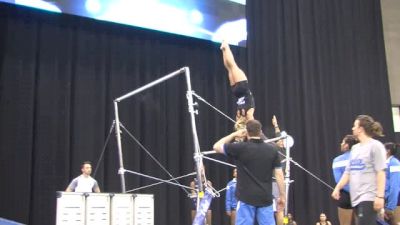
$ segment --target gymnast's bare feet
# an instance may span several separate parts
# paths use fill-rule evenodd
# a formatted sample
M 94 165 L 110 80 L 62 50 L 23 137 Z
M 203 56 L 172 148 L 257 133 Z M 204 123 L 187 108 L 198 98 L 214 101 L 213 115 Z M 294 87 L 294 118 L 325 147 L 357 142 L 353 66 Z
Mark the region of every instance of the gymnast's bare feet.
M 220 47 L 220 50 L 224 51 L 225 49 L 229 49 L 229 44 L 224 40 L 223 40 Z

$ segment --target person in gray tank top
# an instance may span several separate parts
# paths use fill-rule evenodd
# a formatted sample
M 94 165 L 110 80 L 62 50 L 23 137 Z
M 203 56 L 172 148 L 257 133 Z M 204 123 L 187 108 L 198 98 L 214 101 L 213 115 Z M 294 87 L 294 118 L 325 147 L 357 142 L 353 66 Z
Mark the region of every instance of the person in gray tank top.
M 375 139 L 376 136 L 383 136 L 383 130 L 381 124 L 368 115 L 360 115 L 356 117 L 352 130 L 354 135 L 356 136 L 360 143 L 353 146 L 351 150 L 349 162 L 343 175 L 332 193 L 332 197 L 337 200 L 340 198 L 340 191 L 348 182 L 349 186 L 352 206 L 354 207 L 356 214 L 358 225 L 367 225 L 376 224 L 377 212 L 381 210 L 384 206 L 385 174 L 386 164 L 385 149 L 382 143 Z

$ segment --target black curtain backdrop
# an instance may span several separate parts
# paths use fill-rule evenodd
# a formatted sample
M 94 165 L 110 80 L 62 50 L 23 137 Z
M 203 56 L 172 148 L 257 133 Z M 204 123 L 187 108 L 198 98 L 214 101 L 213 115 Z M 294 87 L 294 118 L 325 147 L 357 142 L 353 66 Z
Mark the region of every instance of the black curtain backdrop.
M 85 160 L 92 160 L 95 166 L 114 118 L 113 99 L 184 66 L 190 66 L 193 90 L 229 115 L 234 115 L 233 103 L 218 44 L 200 40 L 64 15 L 54 14 L 0 4 L 0 173 L 2 181 L 0 187 L 0 216 L 33 225 L 55 224 L 56 191 L 64 190 L 72 178 L 80 174 L 80 163 Z M 293 158 L 330 185 L 334 185 L 331 173 L 331 161 L 338 153 L 338 145 L 343 135 L 349 133 L 355 116 L 362 113 L 370 114 L 383 123 L 388 141 L 393 137 L 388 83 L 384 53 L 379 1 L 366 0 L 318 1 L 289 1 L 255 0 L 248 2 L 248 49 L 232 47 L 238 63 L 247 73 L 256 99 L 256 117 L 268 126 L 273 114 L 277 115 L 279 122 L 294 138 Z M 187 107 L 185 81 L 182 75 L 163 83 L 119 104 L 121 121 L 168 170 L 172 175 L 177 176 L 193 172 L 193 144 Z M 336 222 L 335 204 L 330 199 L 330 190 L 301 170 L 293 166 L 290 207 L 300 225 L 314 223 L 321 211 L 327 212 L 329 218 Z M 138 192 L 155 194 L 155 224 L 190 224 L 190 202 L 182 188 L 165 184 Z M 214 142 L 231 131 L 233 124 L 199 101 L 197 123 L 201 150 L 209 150 Z M 170 177 L 123 131 L 124 164 L 125 168 L 165 179 Z M 95 177 L 104 192 L 119 192 L 118 159 L 115 137 L 113 133 Z M 230 168 L 206 161 L 207 175 L 217 189 L 222 189 L 230 178 Z M 224 212 L 224 195 L 213 202 L 213 224 L 229 224 Z M 152 183 L 149 179 L 127 174 L 127 190 Z M 191 178 L 181 180 L 183 184 L 189 184 Z
M 158 78 L 186 66 L 190 67 L 193 88 L 197 93 L 228 114 L 233 115 L 233 103 L 218 44 L 200 40 L 65 15 L 53 14 L 35 10 L 0 4 L 0 53 L 0 157 L 1 185 L 0 216 L 29 224 L 43 225 L 55 223 L 56 191 L 65 190 L 71 179 L 79 175 L 81 162 L 89 159 L 95 166 L 114 118 L 113 100 L 118 97 Z M 120 120 L 131 132 L 174 177 L 194 172 L 192 135 L 186 98 L 186 80 L 181 75 L 120 103 Z M 191 202 L 181 188 L 164 184 L 138 193 L 153 193 L 155 197 L 155 224 L 190 224 Z M 199 102 L 198 131 L 202 150 L 210 150 L 215 140 L 230 131 L 234 124 Z M 123 131 L 124 162 L 125 168 L 164 179 L 171 178 Z M 121 192 L 120 179 L 117 173 L 119 167 L 115 136 L 113 132 L 96 176 L 102 191 L 111 192 Z M 206 162 L 208 176 L 218 190 L 224 188 L 230 177 L 230 168 Z M 154 183 L 150 180 L 127 174 L 126 178 L 127 190 Z M 225 223 L 223 197 L 213 202 L 214 218 L 215 223 Z M 245 48 L 233 48 L 239 64 L 246 65 Z M 193 177 L 181 181 L 188 186 Z
M 254 89 L 257 108 L 256 117 L 266 121 L 275 113 L 282 125 L 295 138 L 295 145 L 292 152 L 293 159 L 333 187 L 334 183 L 331 167 L 332 159 L 339 154 L 341 140 L 344 135 L 350 134 L 354 118 L 360 114 L 369 114 L 382 123 L 386 134 L 382 141 L 393 140 L 394 136 L 385 56 L 380 4 L 380 0 L 338 0 L 332 1 L 306 0 L 298 1 L 255 0 L 247 2 L 248 34 L 248 74 Z M 294 215 L 299 224 L 312 224 L 318 221 L 320 212 L 325 212 L 332 223 L 338 225 L 336 207 L 330 196 L 331 190 L 303 171 L 293 165 L 292 169 L 294 182 L 291 187 L 289 209 Z

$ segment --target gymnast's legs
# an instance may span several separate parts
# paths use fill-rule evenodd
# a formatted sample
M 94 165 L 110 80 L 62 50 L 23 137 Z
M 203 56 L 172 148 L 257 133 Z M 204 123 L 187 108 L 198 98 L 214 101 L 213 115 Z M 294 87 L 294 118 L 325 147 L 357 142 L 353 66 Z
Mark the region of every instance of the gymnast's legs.
M 238 99 L 238 103 L 237 101 L 238 106 L 236 114 L 237 121 L 241 117 L 246 117 L 247 121 L 248 120 L 254 119 L 254 100 L 250 90 L 249 90 L 247 78 L 245 74 L 237 65 L 228 43 L 225 41 L 223 41 L 220 48 L 222 52 L 223 56 L 223 62 L 225 67 L 228 71 L 228 76 L 230 84 L 232 88 L 233 93 Z

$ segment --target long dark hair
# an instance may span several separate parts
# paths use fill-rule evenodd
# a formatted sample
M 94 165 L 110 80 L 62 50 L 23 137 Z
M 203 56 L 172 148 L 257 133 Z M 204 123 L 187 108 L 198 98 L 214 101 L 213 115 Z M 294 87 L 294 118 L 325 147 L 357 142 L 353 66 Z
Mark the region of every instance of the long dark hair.
M 398 152 L 398 150 L 400 147 L 400 145 L 392 142 L 387 142 L 389 143 L 385 143 L 384 145 L 387 150 L 388 150 L 390 155 L 394 155 L 396 156 Z
M 353 145 L 357 144 L 359 142 L 357 138 L 353 135 L 347 135 L 344 137 L 344 141 L 348 146 L 350 151 L 350 149 L 351 149 Z

